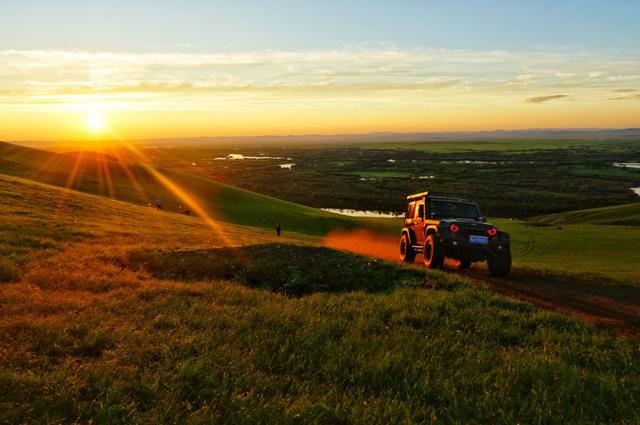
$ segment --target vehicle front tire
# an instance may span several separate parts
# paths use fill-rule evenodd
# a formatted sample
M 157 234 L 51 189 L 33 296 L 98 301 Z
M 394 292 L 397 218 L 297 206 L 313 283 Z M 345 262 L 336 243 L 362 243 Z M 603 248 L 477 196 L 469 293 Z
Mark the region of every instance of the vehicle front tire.
M 436 235 L 431 234 L 426 237 L 423 251 L 424 263 L 427 268 L 433 269 L 437 269 L 442 267 L 444 263 L 444 254 L 442 248 Z
M 498 277 L 504 277 L 508 275 L 511 270 L 512 261 L 510 252 L 506 252 L 489 256 L 487 263 L 491 275 Z
M 409 263 L 413 263 L 415 259 L 416 254 L 406 233 L 402 235 L 400 243 L 400 258 L 402 262 Z

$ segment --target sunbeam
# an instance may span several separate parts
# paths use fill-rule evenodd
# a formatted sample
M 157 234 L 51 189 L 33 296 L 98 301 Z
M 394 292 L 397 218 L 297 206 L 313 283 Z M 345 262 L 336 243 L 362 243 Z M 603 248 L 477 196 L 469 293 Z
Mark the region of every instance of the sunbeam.
M 191 209 L 195 214 L 203 219 L 208 227 L 210 227 L 223 241 L 226 246 L 234 246 L 233 242 L 228 238 L 217 221 L 212 218 L 205 208 L 201 206 L 199 202 L 190 194 L 155 168 L 151 162 L 136 146 L 131 143 L 119 138 L 115 132 L 111 131 L 110 135 L 135 156 L 140 161 L 139 164 L 142 167 L 161 184 L 178 198 L 183 203 Z

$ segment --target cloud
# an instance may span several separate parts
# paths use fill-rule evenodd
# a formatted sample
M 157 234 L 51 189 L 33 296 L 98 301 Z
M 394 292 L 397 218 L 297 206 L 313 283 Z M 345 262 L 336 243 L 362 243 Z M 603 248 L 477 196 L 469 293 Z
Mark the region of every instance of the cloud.
M 563 94 L 558 94 L 560 95 L 553 95 L 543 96 L 533 97 L 525 99 L 524 103 L 530 103 L 537 104 L 560 99 L 565 98 L 569 97 L 568 96 Z
M 635 92 L 636 90 L 637 89 L 629 88 L 622 88 L 620 89 L 615 89 L 611 90 L 612 92 L 621 93 Z
M 634 94 L 636 95 L 621 96 L 617 97 L 609 98 L 607 100 L 621 101 L 626 100 L 640 100 L 640 94 Z
M 575 99 L 601 99 L 606 92 L 626 93 L 631 81 L 639 80 L 640 58 L 632 53 L 602 53 L 574 51 L 521 51 L 435 49 L 426 47 L 401 48 L 384 46 L 282 51 L 270 50 L 218 53 L 156 53 L 8 50 L 0 51 L 0 109 L 9 110 L 17 105 L 24 109 L 49 110 L 83 102 L 108 103 L 119 109 L 198 108 L 222 103 L 231 106 L 244 102 L 298 102 L 304 94 L 309 102 L 332 100 L 345 106 L 374 102 L 403 105 L 469 105 L 504 104 L 537 103 L 568 97 Z M 564 93 L 551 96 L 536 96 L 541 93 Z

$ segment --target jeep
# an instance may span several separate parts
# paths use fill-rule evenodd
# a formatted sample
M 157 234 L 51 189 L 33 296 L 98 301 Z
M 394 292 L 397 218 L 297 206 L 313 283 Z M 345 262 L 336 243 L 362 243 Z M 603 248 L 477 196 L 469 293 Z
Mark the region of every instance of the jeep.
M 431 195 L 427 192 L 407 196 L 408 205 L 401 233 L 400 248 L 400 257 L 403 262 L 413 263 L 418 252 L 423 254 L 425 267 L 433 269 L 441 268 L 446 258 L 458 260 L 461 270 L 470 267 L 473 262 L 487 261 L 488 269 L 493 276 L 505 277 L 511 269 L 510 237 L 508 233 L 499 230 L 494 226 L 486 222 L 486 218 L 481 215 L 477 204 L 464 199 Z

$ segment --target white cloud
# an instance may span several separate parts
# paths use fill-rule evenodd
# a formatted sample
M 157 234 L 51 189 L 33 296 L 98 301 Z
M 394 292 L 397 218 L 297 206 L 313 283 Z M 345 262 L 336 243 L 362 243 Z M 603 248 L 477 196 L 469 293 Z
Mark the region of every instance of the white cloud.
M 522 52 L 453 50 L 426 48 L 369 47 L 319 50 L 238 52 L 234 53 L 162 53 L 43 51 L 0 50 L 0 108 L 5 110 L 19 108 L 43 109 L 60 108 L 75 102 L 97 102 L 118 104 L 120 108 L 201 108 L 216 102 L 284 101 L 301 97 L 357 103 L 376 101 L 414 103 L 440 103 L 517 102 L 546 95 L 557 90 L 580 99 L 596 98 L 602 93 L 624 87 L 639 79 L 640 60 L 637 55 L 542 51 Z

